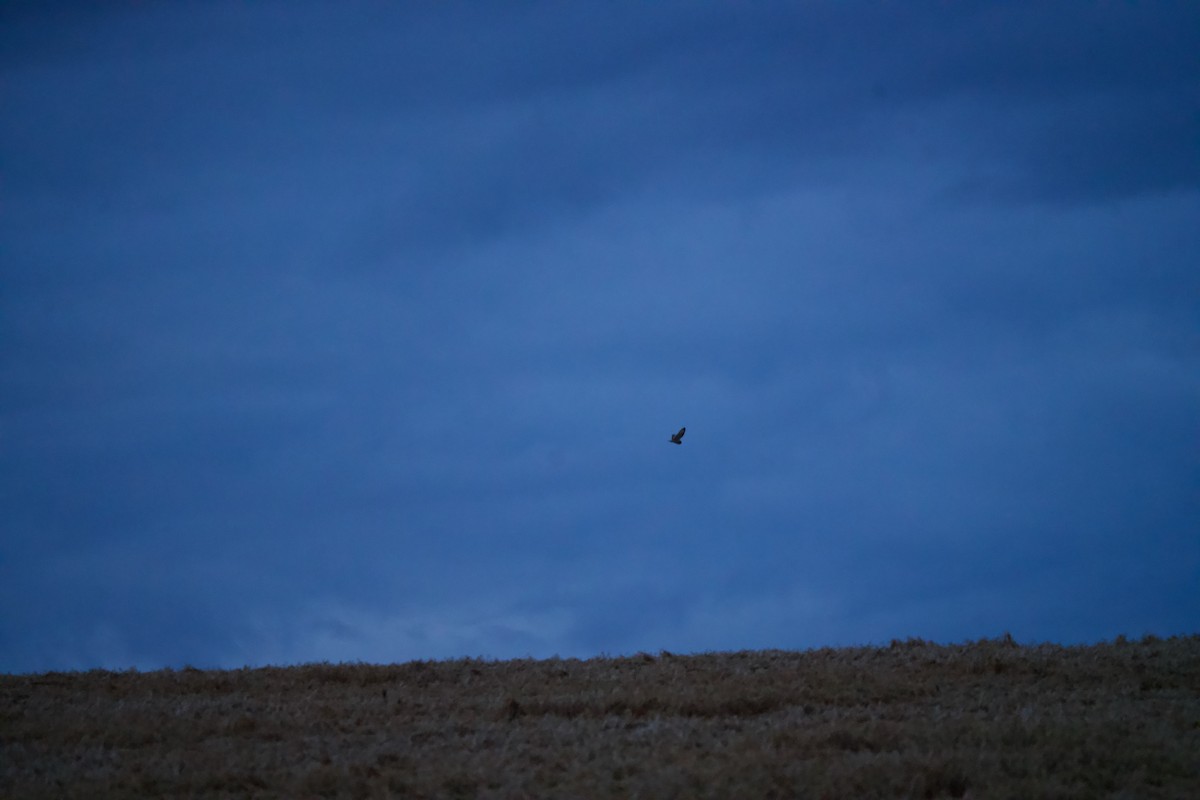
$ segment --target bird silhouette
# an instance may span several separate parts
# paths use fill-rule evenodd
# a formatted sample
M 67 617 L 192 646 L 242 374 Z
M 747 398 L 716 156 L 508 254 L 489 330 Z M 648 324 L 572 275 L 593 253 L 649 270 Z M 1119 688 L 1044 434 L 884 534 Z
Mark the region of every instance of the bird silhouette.
M 682 438 L 684 435 L 687 427 L 681 427 L 679 431 L 670 438 L 671 442 L 678 445 L 682 443 Z

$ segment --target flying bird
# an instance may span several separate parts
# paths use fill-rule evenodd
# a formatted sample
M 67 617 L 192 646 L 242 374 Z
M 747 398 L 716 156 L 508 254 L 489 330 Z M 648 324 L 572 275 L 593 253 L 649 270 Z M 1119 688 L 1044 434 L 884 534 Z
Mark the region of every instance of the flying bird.
M 678 445 L 682 443 L 682 438 L 684 435 L 687 427 L 681 427 L 679 431 L 670 438 L 671 442 Z

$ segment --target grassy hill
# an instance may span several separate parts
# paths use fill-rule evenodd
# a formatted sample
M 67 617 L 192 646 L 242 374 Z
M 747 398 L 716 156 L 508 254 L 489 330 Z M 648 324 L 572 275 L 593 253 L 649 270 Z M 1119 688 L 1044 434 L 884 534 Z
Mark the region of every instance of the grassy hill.
M 885 647 L 574 659 L 416 662 L 392 665 L 328 664 L 226 671 L 90 672 L 0 676 L 0 797 L 31 798 L 148 796 L 409 797 L 622 797 L 662 798 L 873 797 L 1200 797 L 1200 635 L 1080 646 L 1020 646 L 1008 638 L 947 646 L 912 640 Z

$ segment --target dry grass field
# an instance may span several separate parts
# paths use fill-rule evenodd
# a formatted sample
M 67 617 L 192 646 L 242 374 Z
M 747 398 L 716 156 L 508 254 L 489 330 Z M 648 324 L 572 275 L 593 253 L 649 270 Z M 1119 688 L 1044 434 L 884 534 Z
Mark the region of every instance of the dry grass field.
M 1074 647 L 1017 645 L 1008 638 L 947 647 L 914 640 L 885 647 L 597 658 L 588 660 L 446 661 L 386 665 L 344 664 L 218 671 L 92 672 L 0 676 L 0 796 L 7 798 L 106 798 L 151 796 L 610 798 L 1109 797 L 1200 798 L 1200 635 Z

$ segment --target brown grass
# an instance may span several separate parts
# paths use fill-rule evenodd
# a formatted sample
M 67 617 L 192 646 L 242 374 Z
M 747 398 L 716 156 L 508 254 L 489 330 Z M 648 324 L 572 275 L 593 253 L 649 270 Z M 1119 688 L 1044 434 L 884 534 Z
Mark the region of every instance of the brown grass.
M 947 647 L 910 639 L 887 647 L 577 659 L 418 662 L 381 666 L 350 664 L 214 671 L 94 672 L 0 676 L 0 796 L 28 798 L 171 796 L 210 797 L 621 797 L 661 798 L 878 797 L 1200 797 L 1200 635 L 1074 647 L 1017 645 L 1008 638 Z

